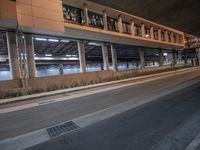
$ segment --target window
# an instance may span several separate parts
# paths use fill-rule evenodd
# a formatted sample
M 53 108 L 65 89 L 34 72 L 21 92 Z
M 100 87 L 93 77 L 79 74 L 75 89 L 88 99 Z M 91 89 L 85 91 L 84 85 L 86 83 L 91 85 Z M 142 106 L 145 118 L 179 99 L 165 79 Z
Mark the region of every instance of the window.
M 173 35 L 174 39 L 174 43 L 177 43 L 177 39 L 176 34 Z
M 163 32 L 161 32 L 161 40 L 164 41 L 165 41 L 165 33 Z
M 158 40 L 158 30 L 154 30 L 154 39 L 157 40 Z
M 168 33 L 168 41 L 171 42 L 171 35 L 172 34 Z
M 104 29 L 103 28 L 104 26 L 103 23 L 103 16 L 102 15 L 91 12 L 88 12 L 89 24 L 89 26 L 100 28 Z
M 108 26 L 108 30 L 115 31 L 119 32 L 118 31 L 118 23 L 117 19 L 112 18 L 108 17 L 107 20 Z
M 66 5 L 63 5 L 63 10 L 64 18 L 69 21 L 80 24 L 84 24 L 84 17 L 83 10 L 81 9 Z
M 145 37 L 149 39 L 151 38 L 150 31 L 150 29 L 149 28 L 145 28 Z
M 141 26 L 135 25 L 135 35 L 138 36 L 142 36 L 141 30 Z
M 131 34 L 131 27 L 129 23 L 123 22 L 122 24 L 123 28 L 123 32 L 129 34 Z

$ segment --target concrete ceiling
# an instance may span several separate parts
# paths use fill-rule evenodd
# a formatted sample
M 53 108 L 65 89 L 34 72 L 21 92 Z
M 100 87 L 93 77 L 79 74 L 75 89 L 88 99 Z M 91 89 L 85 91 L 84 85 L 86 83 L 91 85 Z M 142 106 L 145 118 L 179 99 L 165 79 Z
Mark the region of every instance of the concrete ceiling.
M 165 25 L 174 28 L 200 37 L 200 0 L 123 0 L 125 1 L 119 0 L 89 0 L 93 2 L 94 2 L 114 8 L 146 19 Z

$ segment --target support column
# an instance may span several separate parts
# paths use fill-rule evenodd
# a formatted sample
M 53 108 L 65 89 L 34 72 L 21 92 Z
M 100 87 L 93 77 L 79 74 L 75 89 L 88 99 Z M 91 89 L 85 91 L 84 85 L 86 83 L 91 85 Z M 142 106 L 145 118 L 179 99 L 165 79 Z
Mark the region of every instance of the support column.
M 175 34 L 171 33 L 171 42 L 174 43 L 174 36 L 173 35 Z
M 123 33 L 122 18 L 120 15 L 118 18 L 118 29 L 120 33 Z
M 105 43 L 102 43 L 102 49 L 103 63 L 103 70 L 109 70 L 109 62 L 108 55 L 108 51 L 107 47 Z
M 142 37 L 145 38 L 145 25 L 142 23 L 141 27 Z
M 113 71 L 116 72 L 118 71 L 118 65 L 117 58 L 117 54 L 114 44 L 111 44 L 111 51 L 112 59 Z
M 35 76 L 36 72 L 36 68 L 34 56 L 34 46 L 33 42 L 32 35 L 26 34 L 25 36 L 26 46 L 27 56 L 27 60 L 28 72 L 29 78 L 34 78 L 36 75 Z
M 64 74 L 64 69 L 63 64 L 59 64 L 59 74 L 62 75 Z
M 198 50 L 198 64 L 200 67 L 200 47 Z
M 134 37 L 135 35 L 135 29 L 134 24 L 135 24 L 133 19 L 132 21 L 131 19 L 131 33 Z
M 140 61 L 141 69 L 145 69 L 145 59 L 144 52 L 144 48 L 141 48 L 140 53 Z
M 164 63 L 163 49 L 162 48 L 159 52 L 159 66 L 162 67 Z
M 87 5 L 88 4 L 84 4 L 83 10 L 84 14 L 84 19 L 86 27 L 87 26 L 89 26 L 88 10 Z
M 107 16 L 105 9 L 103 12 L 103 18 L 104 30 L 108 30 Z
M 177 63 L 177 61 L 176 50 L 173 50 L 172 55 L 173 57 L 172 64 L 175 68 L 175 66 Z
M 16 43 L 16 33 L 12 32 L 7 32 L 7 43 L 9 58 L 10 69 L 11 73 L 12 79 L 20 79 L 20 66 L 19 64 L 18 55 Z
M 165 41 L 168 42 L 169 42 L 168 35 L 168 31 L 166 29 L 165 34 Z
M 154 29 L 151 25 L 150 30 L 150 35 L 152 40 L 154 40 Z
M 79 58 L 80 68 L 80 72 L 85 73 L 86 71 L 86 62 L 85 49 L 83 40 L 79 40 L 78 42 L 78 46 Z
M 158 29 L 158 41 L 162 41 L 161 34 L 161 29 Z
M 184 64 L 187 65 L 188 63 L 188 57 L 186 49 L 184 52 Z

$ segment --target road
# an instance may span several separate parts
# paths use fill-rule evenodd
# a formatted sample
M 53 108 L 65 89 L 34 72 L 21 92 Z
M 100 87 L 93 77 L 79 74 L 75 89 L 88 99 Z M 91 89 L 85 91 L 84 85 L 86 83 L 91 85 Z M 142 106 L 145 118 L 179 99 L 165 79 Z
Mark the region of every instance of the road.
M 6 139 L 31 132 L 39 129 L 48 127 L 69 120 L 85 115 L 104 109 L 108 108 L 115 105 L 131 100 L 137 99 L 141 97 L 155 95 L 164 91 L 172 87 L 196 78 L 200 77 L 200 71 L 199 69 L 192 72 L 179 74 L 179 75 L 175 74 L 173 76 L 144 83 L 106 91 L 76 98 L 51 104 L 28 108 L 29 109 L 23 109 L 0 114 L 0 140 Z M 4 106 L 0 106 L 0 108 L 4 109 L 12 107 L 22 105 L 28 102 L 20 102 L 14 105 L 10 104 Z M 82 93 L 94 91 L 94 89 L 90 89 L 83 91 L 79 91 L 64 95 L 66 97 L 69 95 L 76 95 Z M 194 105 L 194 107 L 188 115 L 193 112 L 198 105 Z M 176 107 L 175 103 L 170 105 Z M 153 112 L 155 115 L 160 113 Z M 122 116 L 125 117 L 131 119 L 127 116 Z M 140 124 L 138 121 L 138 126 Z M 184 115 L 187 116 L 187 113 Z
M 160 98 L 152 102 L 131 110 L 115 116 L 90 126 L 77 130 L 44 143 L 36 146 L 27 150 L 146 150 L 150 149 L 164 137 L 179 126 L 179 125 L 192 116 L 197 113 L 200 113 L 200 81 L 194 85 Z

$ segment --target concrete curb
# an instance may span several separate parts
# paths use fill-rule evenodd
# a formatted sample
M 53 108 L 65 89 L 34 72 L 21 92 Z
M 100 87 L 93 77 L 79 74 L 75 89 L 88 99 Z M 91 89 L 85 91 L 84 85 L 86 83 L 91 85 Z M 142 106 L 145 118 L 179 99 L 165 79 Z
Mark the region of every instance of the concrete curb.
M 182 74 L 182 72 L 185 73 L 194 72 L 195 69 L 193 70 L 194 69 L 190 70 L 175 72 L 171 73 L 171 72 L 167 74 L 166 72 L 165 75 L 159 75 L 152 77 L 141 77 L 145 79 L 146 80 L 137 80 L 134 82 L 132 82 L 120 85 L 116 84 L 116 86 L 114 83 L 109 85 L 112 85 L 112 87 L 107 87 L 99 89 L 98 89 L 91 91 L 86 91 L 83 93 L 78 93 L 70 95 L 70 96 L 53 99 L 49 99 L 44 101 L 39 102 L 35 102 L 23 105 L 12 107 L 7 108 L 3 109 L 0 110 L 0 114 L 7 113 L 19 110 L 35 107 L 39 107 L 38 106 L 50 104 L 63 101 L 70 100 L 79 97 L 86 96 L 103 92 L 117 89 L 130 86 L 136 85 L 140 84 L 157 80 L 169 77 L 176 75 Z M 117 82 L 121 83 L 125 83 L 123 82 L 117 81 Z M 133 80 L 129 79 L 126 79 L 133 81 L 134 79 Z M 100 87 L 99 85 L 98 87 Z
M 200 144 L 200 131 L 198 134 L 193 140 L 186 148 L 185 150 L 199 150 Z
M 164 72 L 161 73 L 148 75 L 144 76 L 137 77 L 126 79 L 115 81 L 108 82 L 85 86 L 72 88 L 68 89 L 59 90 L 55 91 L 42 93 L 30 95 L 23 96 L 0 100 L 0 105 L 12 102 L 22 101 L 30 99 L 45 97 L 50 96 L 72 92 L 79 91 L 81 90 L 94 88 L 103 86 L 110 85 L 114 84 L 121 83 L 129 81 L 135 81 L 133 80 L 143 79 L 151 77 L 153 77 L 161 75 L 171 74 L 176 73 L 193 70 L 200 68 L 200 67 L 194 67 L 190 68 L 182 69 L 179 70 Z
M 150 102 L 153 101 L 158 98 L 168 94 L 182 89 L 192 85 L 196 83 L 197 81 L 200 82 L 200 79 L 196 79 L 196 80 L 185 83 L 172 88 L 167 90 L 162 93 L 160 93 L 157 95 L 152 95 L 147 97 L 139 98 L 135 100 L 130 100 L 124 103 L 119 104 L 109 108 L 92 113 L 81 117 L 70 120 L 72 121 L 81 128 L 94 124 L 100 121 L 104 120 L 121 113 L 125 112 L 129 110 Z M 47 128 L 45 128 L 34 132 L 19 136 L 5 140 L 1 141 L 0 144 L 0 149 L 9 150 L 20 150 L 31 147 L 33 146 L 49 140 L 50 138 L 47 132 Z M 63 133 L 67 135 L 67 132 Z M 50 128 L 52 127 L 47 127 Z
M 185 150 L 186 146 L 187 147 L 194 138 L 200 131 L 200 110 L 199 112 L 194 114 L 191 118 L 185 120 L 183 123 L 170 133 L 159 141 L 158 143 L 151 148 L 151 150 Z M 194 149 L 186 149 L 187 150 L 196 150 Z

